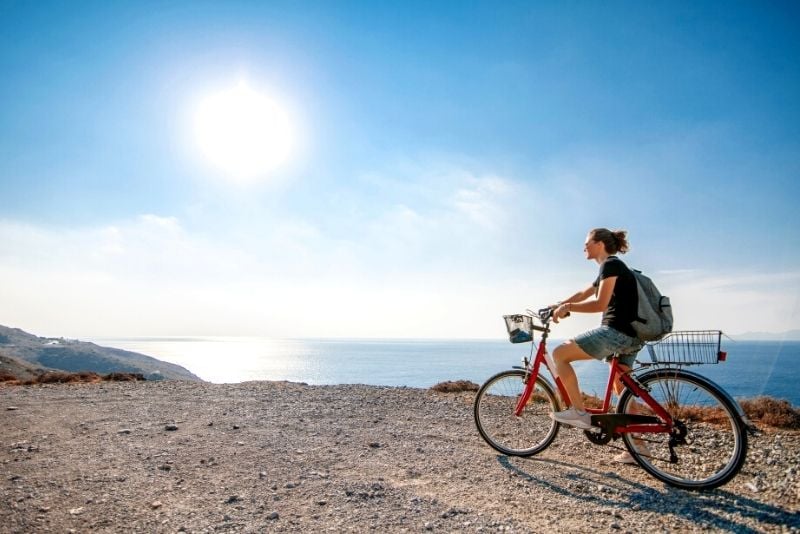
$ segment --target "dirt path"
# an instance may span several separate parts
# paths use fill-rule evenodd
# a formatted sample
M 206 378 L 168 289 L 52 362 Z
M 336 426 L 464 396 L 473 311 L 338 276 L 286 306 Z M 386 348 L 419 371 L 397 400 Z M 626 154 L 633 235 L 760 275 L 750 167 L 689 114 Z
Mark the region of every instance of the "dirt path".
M 472 393 L 437 394 L 427 390 L 357 386 L 320 386 L 267 382 L 224 385 L 170 381 L 0 388 L 0 488 L 0 532 L 245 532 L 348 531 L 537 532 L 547 530 L 585 532 L 700 531 L 800 531 L 800 433 L 767 433 L 752 440 L 747 464 L 737 478 L 721 489 L 699 494 L 670 488 L 646 475 L 640 468 L 610 462 L 617 449 L 592 445 L 576 430 L 563 430 L 549 449 L 531 460 L 500 456 L 481 441 L 472 422 Z

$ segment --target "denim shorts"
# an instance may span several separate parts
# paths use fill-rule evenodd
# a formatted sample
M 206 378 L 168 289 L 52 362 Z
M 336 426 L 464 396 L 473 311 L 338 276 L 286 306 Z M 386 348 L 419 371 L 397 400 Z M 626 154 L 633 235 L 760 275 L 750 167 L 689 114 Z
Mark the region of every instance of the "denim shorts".
M 612 354 L 619 353 L 619 362 L 629 367 L 633 367 L 636 355 L 645 344 L 640 340 L 627 335 L 613 328 L 604 325 L 577 336 L 574 341 L 585 353 L 598 360 L 610 361 Z

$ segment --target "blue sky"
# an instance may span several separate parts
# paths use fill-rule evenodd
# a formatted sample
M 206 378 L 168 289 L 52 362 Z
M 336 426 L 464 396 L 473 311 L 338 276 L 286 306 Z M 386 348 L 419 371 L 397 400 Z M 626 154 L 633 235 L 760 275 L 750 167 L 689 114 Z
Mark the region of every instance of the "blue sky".
M 581 255 L 585 233 L 593 227 L 627 228 L 632 244 L 627 263 L 650 273 L 673 300 L 678 329 L 719 328 L 731 333 L 800 329 L 800 236 L 796 204 L 800 191 L 800 36 L 800 7 L 791 2 L 13 2 L 0 0 L 0 217 L 0 323 L 43 334 L 72 337 L 114 335 L 239 335 L 379 337 L 503 337 L 501 315 L 552 302 L 590 284 L 597 269 Z M 243 85 L 279 106 L 291 124 L 292 151 L 281 164 L 243 180 L 212 164 L 197 142 L 197 114 L 201 101 Z M 583 316 L 564 323 L 558 334 L 566 336 L 598 323 L 598 316 Z

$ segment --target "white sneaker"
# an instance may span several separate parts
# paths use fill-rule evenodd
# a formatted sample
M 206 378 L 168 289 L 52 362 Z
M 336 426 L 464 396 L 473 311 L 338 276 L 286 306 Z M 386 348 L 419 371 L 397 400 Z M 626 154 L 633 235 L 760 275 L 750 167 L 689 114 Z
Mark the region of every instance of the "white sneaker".
M 629 451 L 625 450 L 613 457 L 613 461 L 617 463 L 635 465 L 637 462 L 629 452 Z
M 580 413 L 574 408 L 570 408 L 560 412 L 550 414 L 552 419 L 560 423 L 582 429 L 589 429 L 593 428 L 590 414 L 586 412 Z
M 613 461 L 617 463 L 628 464 L 633 465 L 637 464 L 636 460 L 633 457 L 628 450 L 624 450 L 613 458 Z M 637 452 L 638 453 L 644 456 L 648 456 L 651 454 L 647 446 L 643 441 L 638 443 L 634 442 L 634 446 Z

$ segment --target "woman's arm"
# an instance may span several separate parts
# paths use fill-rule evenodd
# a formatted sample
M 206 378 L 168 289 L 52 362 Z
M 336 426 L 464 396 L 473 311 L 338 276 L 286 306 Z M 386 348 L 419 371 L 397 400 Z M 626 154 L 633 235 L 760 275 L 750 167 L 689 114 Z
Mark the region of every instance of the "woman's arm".
M 594 286 L 595 285 L 591 285 L 585 289 L 578 292 L 554 305 L 550 306 L 553 308 L 556 308 L 561 305 L 568 303 L 574 303 L 581 302 L 587 299 L 594 294 L 596 290 Z
M 554 316 L 555 320 L 565 317 L 569 313 L 573 312 L 586 313 L 593 313 L 604 312 L 608 306 L 613 292 L 617 277 L 613 276 L 601 280 L 597 293 L 596 298 L 590 298 L 594 293 L 594 285 L 581 292 L 577 293 L 562 303 L 554 312 Z

